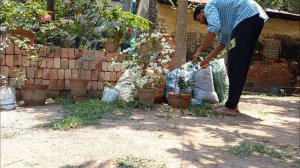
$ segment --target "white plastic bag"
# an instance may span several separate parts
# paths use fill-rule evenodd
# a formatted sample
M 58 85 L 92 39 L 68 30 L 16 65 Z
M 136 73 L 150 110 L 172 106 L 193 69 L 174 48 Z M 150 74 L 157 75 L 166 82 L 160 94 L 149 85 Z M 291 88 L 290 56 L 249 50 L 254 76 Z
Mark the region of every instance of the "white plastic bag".
M 104 87 L 103 95 L 102 98 L 102 102 L 110 103 L 115 101 L 118 100 L 120 93 L 120 91 L 118 89 L 114 88 Z

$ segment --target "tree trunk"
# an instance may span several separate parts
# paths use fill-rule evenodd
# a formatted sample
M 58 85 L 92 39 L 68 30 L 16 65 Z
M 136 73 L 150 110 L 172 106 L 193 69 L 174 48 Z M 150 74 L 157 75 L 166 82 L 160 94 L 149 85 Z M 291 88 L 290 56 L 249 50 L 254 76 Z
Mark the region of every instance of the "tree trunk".
M 176 23 L 176 27 L 175 40 L 176 44 L 175 49 L 175 64 L 174 64 L 177 69 L 179 67 L 186 62 L 186 49 L 187 51 L 186 39 L 187 33 L 186 35 L 187 28 L 188 10 L 188 0 L 178 0 L 177 16 Z
M 47 0 L 47 10 L 51 12 L 50 13 L 52 20 L 55 20 L 54 10 L 55 0 Z
M 123 7 L 125 11 L 126 11 L 130 12 L 131 10 L 131 0 L 124 0 L 124 7 Z

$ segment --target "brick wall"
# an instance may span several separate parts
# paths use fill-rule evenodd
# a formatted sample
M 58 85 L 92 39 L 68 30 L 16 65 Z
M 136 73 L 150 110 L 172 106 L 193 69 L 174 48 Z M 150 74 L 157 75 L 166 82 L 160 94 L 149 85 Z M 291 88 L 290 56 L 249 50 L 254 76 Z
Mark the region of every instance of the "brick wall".
M 247 80 L 245 86 L 245 90 L 256 91 L 260 91 L 269 92 L 270 87 L 274 86 L 279 87 L 291 87 L 295 86 L 297 76 L 295 75 L 294 75 L 298 65 L 296 64 L 290 65 L 292 64 L 286 63 L 275 63 L 271 61 L 267 62 L 259 61 L 254 61 L 250 67 Z
M 102 95 L 103 87 L 103 82 L 108 81 L 115 84 L 124 71 L 124 69 L 117 68 L 112 68 L 111 63 L 112 59 L 118 55 L 118 53 L 106 53 L 102 51 L 95 51 L 91 60 L 87 61 L 80 61 L 79 57 L 80 57 L 79 51 L 76 49 L 64 48 L 56 48 L 53 52 L 46 57 L 42 57 L 41 65 L 41 69 L 37 70 L 37 78 L 36 83 L 39 84 L 49 85 L 49 96 L 54 97 L 60 95 L 68 95 L 70 91 L 70 85 L 69 78 L 73 77 L 77 78 L 78 77 L 88 79 L 90 80 L 88 87 L 88 93 L 93 96 L 98 96 Z M 32 84 L 34 81 L 34 70 L 32 66 L 34 62 L 28 61 L 24 52 L 20 50 L 15 46 L 11 45 L 6 50 L 4 54 L 0 54 L 1 74 L 9 78 L 9 79 L 15 77 L 15 73 L 13 70 L 17 67 L 26 73 L 27 80 L 23 83 Z M 17 98 L 20 95 L 21 83 L 17 88 Z M 90 51 L 83 51 L 83 56 L 85 55 Z

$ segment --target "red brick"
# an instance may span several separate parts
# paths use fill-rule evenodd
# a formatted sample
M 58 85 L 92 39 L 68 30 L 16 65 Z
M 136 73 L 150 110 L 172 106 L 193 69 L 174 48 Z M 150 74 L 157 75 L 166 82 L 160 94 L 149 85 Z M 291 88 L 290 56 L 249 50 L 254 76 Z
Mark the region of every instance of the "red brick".
M 77 59 L 81 57 L 83 53 L 84 52 L 80 49 L 75 49 L 74 53 L 75 59 Z
M 58 79 L 58 74 L 57 69 L 50 69 L 49 72 L 50 76 L 50 80 L 53 79 Z
M 22 55 L 15 55 L 13 56 L 14 66 L 22 66 Z
M 57 58 L 61 58 L 61 53 L 62 55 L 61 48 L 57 48 L 56 47 L 54 56 Z
M 6 61 L 5 61 L 7 66 L 13 66 L 14 64 L 13 63 L 13 59 L 14 61 L 13 55 L 6 55 Z
M 98 71 L 92 71 L 91 74 L 91 80 L 97 80 L 98 78 Z
M 1 75 L 5 75 L 3 76 L 8 77 L 9 75 L 9 67 L 7 66 L 1 66 Z
M 81 78 L 90 80 L 91 78 L 91 71 L 89 70 L 80 70 L 79 78 L 80 77 Z
M 78 78 L 79 77 L 78 74 L 78 70 L 76 69 L 72 69 L 71 72 L 71 77 L 74 78 Z M 67 78 L 66 77 L 66 79 L 67 79 Z
M 34 82 L 34 84 L 40 84 L 41 86 L 42 82 L 42 79 L 36 79 Z
M 30 62 L 27 58 L 26 56 L 22 56 L 22 60 L 23 66 L 30 66 Z
M 57 82 L 57 89 L 60 90 L 64 90 L 65 86 L 65 80 L 63 79 L 59 79 Z
M 114 59 L 118 53 L 117 54 L 115 53 L 110 53 L 106 55 L 106 60 L 110 62 L 114 60 Z
M 27 67 L 26 70 L 26 74 L 27 78 L 34 78 L 34 75 L 35 71 L 33 67 Z
M 121 71 L 121 67 L 117 66 L 118 67 L 114 67 L 114 71 L 118 72 Z
M 96 64 L 96 62 L 94 61 L 89 61 L 89 65 L 90 69 L 93 69 L 94 71 Z
M 53 68 L 54 66 L 54 58 L 46 58 L 47 68 Z
M 24 51 L 22 50 L 17 46 L 15 46 L 15 52 L 14 53 L 18 55 L 22 55 Z
M 70 90 L 70 81 L 69 80 L 65 80 L 65 90 Z
M 117 72 L 117 80 L 120 78 L 123 73 L 124 72 Z
M 91 90 L 91 83 L 89 82 L 87 86 L 87 90 Z
M 84 69 L 90 69 L 90 66 L 88 61 L 82 61 L 81 64 L 81 68 Z
M 110 77 L 111 72 L 105 72 L 104 79 L 104 81 L 110 81 L 111 80 Z
M 6 55 L 13 55 L 14 54 L 14 50 L 15 48 L 13 44 L 9 44 L 5 51 Z
M 81 69 L 82 65 L 81 67 L 81 62 L 78 58 L 76 61 L 75 59 L 75 69 Z
M 69 62 L 69 69 L 74 69 L 75 67 L 75 60 L 74 59 L 70 59 Z
M 108 62 L 102 62 L 102 71 L 104 71 L 104 72 L 108 70 Z
M 65 70 L 61 69 L 58 69 L 58 79 L 65 79 Z
M 95 55 L 94 59 L 95 57 L 95 61 L 101 61 L 105 60 L 105 52 L 103 51 L 96 51 Z
M 9 67 L 9 77 L 13 78 L 17 76 L 16 75 L 15 68 L 13 67 Z
M 50 52 L 46 54 L 48 54 L 47 57 L 52 58 L 56 57 L 55 56 L 55 51 L 50 51 Z
M 75 59 L 75 49 L 71 48 L 68 50 L 68 55 L 70 59 Z
M 49 92 L 48 90 L 48 95 L 46 96 L 53 98 L 58 97 L 60 95 L 60 91 L 54 90 L 50 90 Z
M 54 58 L 54 66 L 52 67 L 57 68 L 59 69 L 60 67 L 60 58 Z
M 30 78 L 27 78 L 25 82 L 25 84 L 34 84 L 34 79 Z
M 69 67 L 69 63 L 68 59 L 61 59 L 61 68 L 64 69 L 68 69 Z
M 111 65 L 111 62 L 108 62 L 108 71 L 110 71 L 110 72 L 114 71 L 114 69 Z
M 103 81 L 104 81 L 105 73 L 106 72 L 99 72 L 99 75 L 98 80 Z
M 95 90 L 93 91 L 98 90 L 98 82 L 96 81 L 90 81 L 91 89 L 91 90 Z
M 66 69 L 65 72 L 65 78 L 63 79 L 67 79 L 71 78 L 72 74 L 72 70 L 70 69 Z
M 3 66 L 5 65 L 5 61 L 6 61 L 5 55 L 0 54 L 0 65 Z
M 110 80 L 115 82 L 116 80 L 117 82 L 117 73 L 115 72 L 111 72 L 110 75 Z
M 38 69 L 37 72 L 37 78 L 40 78 L 38 79 L 43 78 L 43 69 Z
M 50 70 L 46 68 L 43 68 L 43 79 L 48 79 L 46 80 L 50 79 Z
M 104 86 L 103 82 L 99 81 L 98 82 L 98 90 L 103 90 Z
M 47 58 L 42 58 L 40 66 L 42 68 L 46 68 L 47 66 Z
M 42 85 L 49 85 L 49 82 L 51 81 L 47 80 L 42 80 Z
M 67 48 L 61 48 L 61 57 L 64 58 L 69 58 L 69 49 Z
M 94 70 L 101 71 L 102 69 L 102 62 L 96 62 L 95 67 L 94 65 Z
M 57 80 L 53 79 L 49 81 L 49 90 L 57 90 L 58 89 L 57 86 Z

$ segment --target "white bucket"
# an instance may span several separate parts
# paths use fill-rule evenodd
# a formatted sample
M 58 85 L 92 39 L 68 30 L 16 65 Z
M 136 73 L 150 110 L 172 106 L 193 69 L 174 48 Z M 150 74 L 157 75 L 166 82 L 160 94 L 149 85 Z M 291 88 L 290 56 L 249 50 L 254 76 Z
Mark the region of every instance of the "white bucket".
M 118 89 L 114 88 L 104 87 L 103 95 L 102 100 L 104 102 L 108 103 L 118 100 L 120 93 L 120 91 Z
M 0 86 L 0 109 L 3 110 L 11 110 L 15 108 L 16 106 L 16 92 L 14 87 Z

